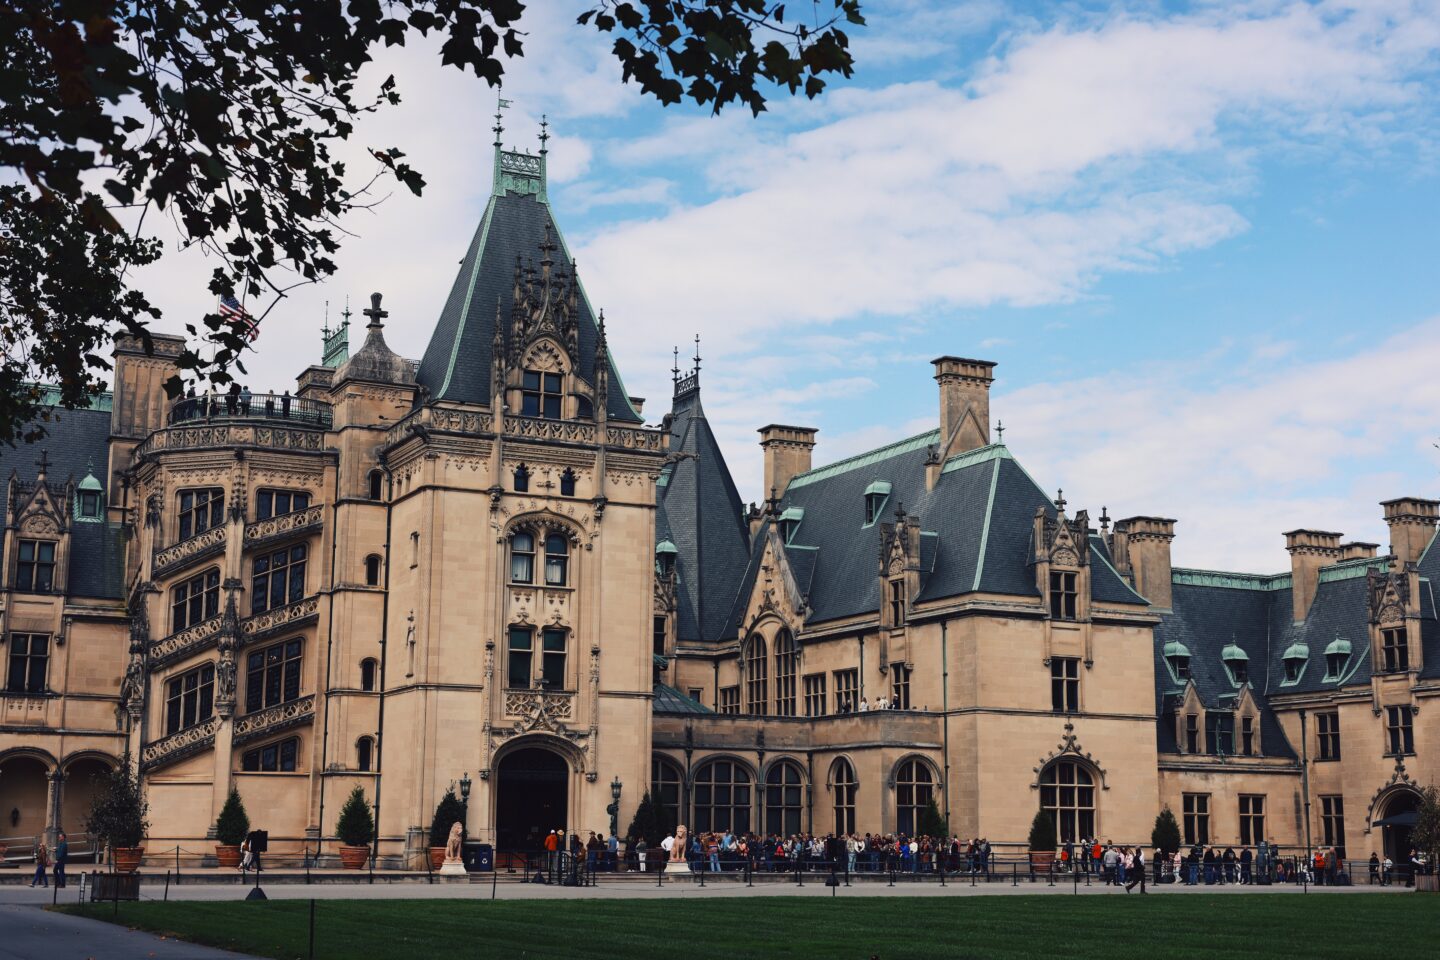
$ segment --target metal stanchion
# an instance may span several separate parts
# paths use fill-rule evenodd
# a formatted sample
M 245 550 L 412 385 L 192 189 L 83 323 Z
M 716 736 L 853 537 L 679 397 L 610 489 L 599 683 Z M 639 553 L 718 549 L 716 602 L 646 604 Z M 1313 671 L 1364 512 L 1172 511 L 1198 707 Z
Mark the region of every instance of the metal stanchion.
M 1012 863 L 1012 887 L 1018 887 L 1018 864 Z
M 314 960 L 315 924 L 315 919 L 316 901 L 312 897 L 309 902 L 309 931 L 308 960 Z
M 168 902 L 168 891 L 170 883 L 170 871 L 167 870 L 167 872 L 163 898 L 164 902 Z

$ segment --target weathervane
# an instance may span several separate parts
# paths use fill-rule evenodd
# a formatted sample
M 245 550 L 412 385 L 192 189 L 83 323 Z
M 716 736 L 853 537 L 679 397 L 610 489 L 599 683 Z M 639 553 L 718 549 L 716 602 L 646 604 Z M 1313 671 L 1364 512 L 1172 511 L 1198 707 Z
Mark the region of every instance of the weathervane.
M 997 443 L 1003 446 L 1003 435 L 1005 430 L 1003 420 L 997 422 L 996 430 L 998 436 Z

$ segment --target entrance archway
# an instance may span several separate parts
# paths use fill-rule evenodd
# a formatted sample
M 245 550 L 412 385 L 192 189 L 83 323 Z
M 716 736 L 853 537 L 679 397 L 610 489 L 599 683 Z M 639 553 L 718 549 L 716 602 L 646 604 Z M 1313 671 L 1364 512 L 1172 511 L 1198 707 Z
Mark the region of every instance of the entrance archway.
M 50 771 L 45 762 L 34 756 L 21 754 L 9 756 L 0 761 L 0 816 L 4 817 L 0 829 L 0 835 L 16 838 L 43 837 L 48 826 L 49 778 Z M 18 853 L 22 844 L 11 840 L 12 853 Z
M 507 754 L 498 763 L 496 778 L 496 852 L 541 850 L 545 836 L 552 830 L 565 829 L 568 823 L 568 791 L 570 771 L 566 760 L 555 752 L 539 747 L 526 747 Z
M 84 833 L 91 805 L 104 780 L 114 770 L 114 764 L 96 757 L 81 757 L 68 762 L 65 772 L 60 828 L 73 835 Z
M 1411 835 L 1419 805 L 1420 798 L 1413 790 L 1397 790 L 1382 806 L 1382 816 L 1374 822 L 1382 829 L 1384 852 L 1397 866 L 1408 863 L 1411 846 Z

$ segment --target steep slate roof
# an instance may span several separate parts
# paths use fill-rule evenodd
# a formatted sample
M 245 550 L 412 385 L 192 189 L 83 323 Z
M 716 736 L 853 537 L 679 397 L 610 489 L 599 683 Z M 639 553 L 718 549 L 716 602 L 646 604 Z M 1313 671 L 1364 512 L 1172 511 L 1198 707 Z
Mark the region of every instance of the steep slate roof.
M 497 301 L 507 327 L 513 303 L 513 274 L 517 256 L 527 261 L 537 260 L 547 224 L 559 247 L 555 255 L 555 270 L 571 272 L 574 264 L 548 203 L 533 195 L 498 191 L 491 198 L 468 248 L 416 375 L 417 382 L 428 390 L 431 398 L 487 405 L 491 402 L 492 349 Z M 581 378 L 594 385 L 597 329 L 591 305 L 581 286 L 577 369 Z M 612 420 L 640 422 L 642 418 L 631 407 L 622 381 L 611 357 L 607 411 Z
M 687 696 L 674 687 L 666 684 L 655 684 L 653 688 L 652 713 L 665 714 L 702 715 L 715 713 L 712 709 Z
M 13 471 L 23 483 L 33 484 L 38 474 L 37 462 L 43 450 L 49 458 L 47 481 L 52 489 L 59 490 L 72 478 L 78 483 L 90 472 L 103 481 L 106 473 L 111 413 L 104 409 L 78 409 L 73 411 L 57 410 L 47 425 L 48 436 L 32 444 L 20 444 L 14 447 L 0 445 L 0 480 L 7 481 Z M 106 599 L 123 599 L 124 539 L 120 526 L 108 523 L 72 522 L 68 579 L 71 594 Z M 74 504 L 65 504 L 73 519 Z
M 666 465 L 657 486 L 657 543 L 667 539 L 676 545 L 678 640 L 719 640 L 725 636 L 726 623 L 743 576 L 750 551 L 748 528 L 742 502 L 701 404 L 698 375 L 681 383 L 688 387 L 677 394 L 669 419 L 668 452 L 685 455 Z

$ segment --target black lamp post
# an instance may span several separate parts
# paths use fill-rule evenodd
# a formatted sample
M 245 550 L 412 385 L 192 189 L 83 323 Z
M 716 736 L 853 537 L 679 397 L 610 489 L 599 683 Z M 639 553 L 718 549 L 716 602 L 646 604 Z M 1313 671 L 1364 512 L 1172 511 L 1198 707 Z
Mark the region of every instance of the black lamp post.
M 618 814 L 619 806 L 618 802 L 622 791 L 622 784 L 617 775 L 611 782 L 612 803 L 607 808 L 610 818 L 610 836 L 616 836 L 618 832 Z
M 464 828 L 468 830 L 468 800 L 471 790 L 472 782 L 468 775 L 468 770 L 462 777 L 459 782 L 462 804 L 465 816 L 465 821 Z

